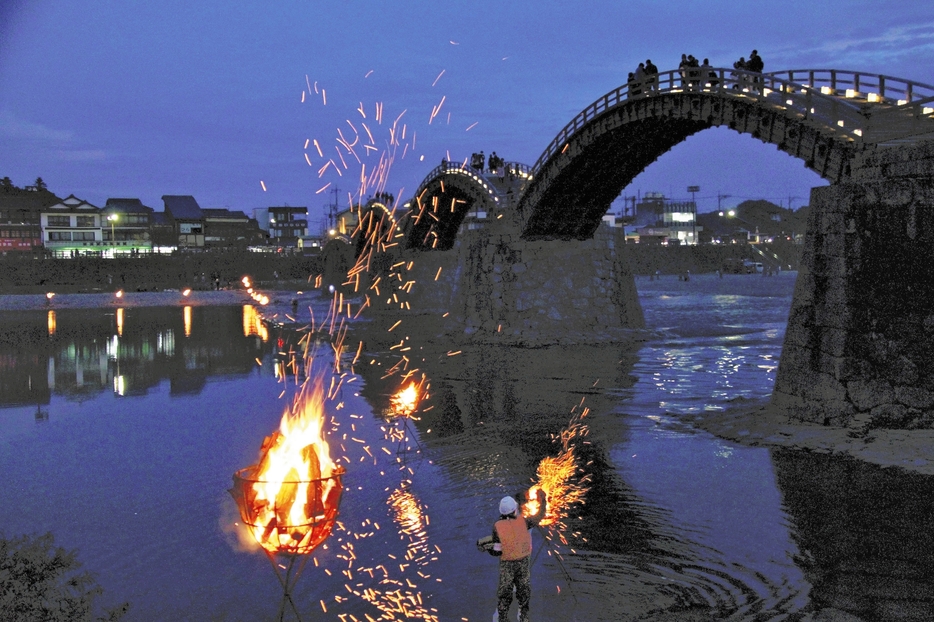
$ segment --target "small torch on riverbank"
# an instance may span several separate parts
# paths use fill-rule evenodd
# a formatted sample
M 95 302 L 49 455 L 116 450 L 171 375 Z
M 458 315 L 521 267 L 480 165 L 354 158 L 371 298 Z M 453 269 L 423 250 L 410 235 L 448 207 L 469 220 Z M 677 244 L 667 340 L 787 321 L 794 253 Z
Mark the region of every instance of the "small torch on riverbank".
M 300 615 L 291 595 L 293 589 L 311 554 L 331 533 L 337 517 L 343 488 L 342 477 L 345 471 L 331 459 L 328 445 L 323 433 L 325 418 L 323 381 L 319 378 L 317 382 L 306 384 L 289 409 L 283 414 L 279 429 L 263 441 L 258 463 L 237 471 L 233 476 L 233 488 L 229 491 L 237 504 L 242 519 L 269 559 L 283 588 L 283 597 L 277 620 L 283 621 L 287 603 L 300 621 Z M 287 565 L 279 564 L 277 557 L 287 559 Z

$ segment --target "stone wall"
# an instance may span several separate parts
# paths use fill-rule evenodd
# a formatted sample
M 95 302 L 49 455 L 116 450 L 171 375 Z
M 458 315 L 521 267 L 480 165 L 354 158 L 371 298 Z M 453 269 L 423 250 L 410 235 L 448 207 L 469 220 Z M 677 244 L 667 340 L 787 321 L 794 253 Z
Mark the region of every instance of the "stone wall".
M 911 149 L 887 149 L 862 156 L 853 182 L 812 189 L 811 210 L 802 263 L 795 290 L 772 402 L 795 419 L 854 428 L 854 433 L 864 433 L 873 427 L 900 428 L 934 428 L 934 203 L 934 148 L 927 146 Z
M 454 338 L 465 338 L 475 341 L 531 346 L 628 340 L 633 337 L 632 330 L 644 328 L 644 318 L 627 257 L 627 248 L 614 232 L 598 233 L 594 239 L 582 241 L 525 241 L 509 226 L 495 230 L 463 231 L 451 251 L 415 252 L 401 258 L 412 262 L 407 276 L 416 282 L 408 298 L 412 312 L 442 318 L 443 332 Z

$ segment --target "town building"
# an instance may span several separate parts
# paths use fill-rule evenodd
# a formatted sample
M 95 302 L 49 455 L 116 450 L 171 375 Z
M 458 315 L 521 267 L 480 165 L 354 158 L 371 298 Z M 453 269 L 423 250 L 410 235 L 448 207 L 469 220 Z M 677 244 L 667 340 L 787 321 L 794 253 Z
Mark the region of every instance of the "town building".
M 114 257 L 120 254 L 148 254 L 152 252 L 153 247 L 151 231 L 153 208 L 146 206 L 137 198 L 108 198 L 101 212 L 102 235 L 105 257 Z
M 272 206 L 268 209 L 268 229 L 270 241 L 280 247 L 296 247 L 298 239 L 308 234 L 308 207 Z
M 0 184 L 0 254 L 30 252 L 44 248 L 40 223 L 40 213 L 44 209 L 63 200 L 47 190 L 35 187 L 19 188 L 10 184 Z
M 627 237 L 638 243 L 657 243 L 675 245 L 696 245 L 703 227 L 697 225 L 697 210 L 695 201 L 674 202 L 665 197 L 662 193 L 651 192 L 645 194 L 635 206 L 635 214 L 631 227 L 627 232 Z
M 100 255 L 104 249 L 101 226 L 101 209 L 72 195 L 63 200 L 40 211 L 40 222 L 41 236 L 47 252 L 57 257 L 74 257 L 86 255 Z
M 204 243 L 206 249 L 217 248 L 244 248 L 264 243 L 267 235 L 260 229 L 256 220 L 249 217 L 242 211 L 234 211 L 224 208 L 201 208 L 204 222 Z
M 164 195 L 162 199 L 164 203 L 164 211 L 173 229 L 176 245 L 179 250 L 203 250 L 205 246 L 204 223 L 204 216 L 201 208 L 192 195 Z

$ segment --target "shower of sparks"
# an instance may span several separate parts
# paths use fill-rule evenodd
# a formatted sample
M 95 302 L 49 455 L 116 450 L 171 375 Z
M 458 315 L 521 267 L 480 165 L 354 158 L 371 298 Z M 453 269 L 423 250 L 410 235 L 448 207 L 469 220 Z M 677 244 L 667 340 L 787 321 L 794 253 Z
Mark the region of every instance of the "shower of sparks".
M 335 403 L 331 434 L 344 427 L 341 462 L 372 464 L 383 478 L 394 472 L 415 474 L 401 463 L 397 452 L 413 438 L 409 427 L 385 420 L 382 440 L 366 438 L 351 420 L 360 416 L 342 409 L 341 392 L 357 378 L 353 368 L 376 361 L 364 353 L 364 343 L 347 343 L 350 323 L 371 308 L 412 309 L 410 298 L 416 283 L 415 261 L 399 260 L 398 249 L 408 247 L 411 225 L 429 226 L 417 232 L 427 246 L 437 247 L 445 213 L 464 209 L 464 201 L 438 196 L 436 190 L 420 189 L 410 209 L 403 188 L 389 186 L 393 164 L 411 150 L 416 157 L 416 132 L 425 125 L 421 110 L 410 128 L 404 121 L 407 109 L 397 113 L 385 110 L 383 102 L 376 102 L 369 117 L 361 100 L 357 106 L 358 121 L 345 120 L 329 139 L 305 139 L 303 156 L 324 183 L 315 193 L 320 194 L 332 188 L 336 175 L 352 186 L 340 200 L 352 215 L 340 229 L 341 244 L 350 241 L 356 248 L 355 258 L 342 281 L 335 284 L 326 318 L 312 318 L 310 331 L 302 337 L 304 352 L 289 353 L 276 377 L 287 390 L 286 380 L 298 387 L 298 357 L 304 356 L 309 369 L 309 351 L 321 341 L 333 350 L 333 375 L 324 397 Z M 322 567 L 324 574 L 346 578 L 341 592 L 319 602 L 324 613 L 354 597 L 375 608 L 361 619 L 406 619 L 439 620 L 437 610 L 429 606 L 430 587 L 441 580 L 428 572 L 442 552 L 428 541 L 429 515 L 410 487 L 411 479 L 386 485 L 387 502 L 395 529 L 390 531 L 404 543 L 403 553 L 375 542 L 387 536 L 375 513 L 358 525 L 339 524 L 334 532 L 336 558 L 344 568 Z M 545 490 L 550 502 L 544 523 L 563 534 L 564 522 L 586 493 L 586 478 L 581 473 L 574 450 L 577 439 L 586 434 L 585 411 L 555 438 L 560 447 L 556 456 L 544 458 L 538 469 L 536 485 Z M 388 348 L 393 360 L 382 369 L 384 378 L 399 378 L 397 393 L 390 397 L 391 414 L 397 419 L 425 411 L 431 383 L 419 365 L 400 319 L 388 329 L 399 343 Z M 327 105 L 326 91 L 306 76 L 307 94 L 321 94 L 321 105 Z M 421 279 L 438 281 L 443 269 L 429 262 Z M 366 555 L 363 550 L 369 539 L 384 551 L 385 559 Z M 443 111 L 446 95 L 431 109 L 428 125 Z M 326 285 L 322 275 L 313 275 L 316 289 Z M 435 87 L 446 72 L 442 69 L 430 86 Z M 267 305 L 269 298 L 254 290 L 254 294 Z M 357 620 L 353 616 L 337 613 L 340 619 Z M 448 358 L 462 354 L 458 350 L 446 352 Z M 360 167 L 344 177 L 355 161 Z M 451 124 L 451 111 L 446 111 L 447 124 Z M 447 162 L 457 165 L 446 151 Z
M 574 509 L 584 502 L 591 478 L 584 470 L 577 455 L 577 447 L 589 433 L 589 429 L 584 420 L 589 412 L 589 408 L 584 408 L 578 412 L 576 407 L 568 425 L 558 434 L 553 436 L 552 440 L 558 447 L 557 456 L 547 456 L 541 460 L 536 473 L 536 480 L 528 492 L 528 500 L 524 505 L 524 511 L 531 516 L 538 511 L 538 503 L 535 497 L 535 491 L 541 488 L 547 495 L 547 511 L 540 524 L 544 526 L 550 526 L 562 543 L 567 544 L 567 521 Z

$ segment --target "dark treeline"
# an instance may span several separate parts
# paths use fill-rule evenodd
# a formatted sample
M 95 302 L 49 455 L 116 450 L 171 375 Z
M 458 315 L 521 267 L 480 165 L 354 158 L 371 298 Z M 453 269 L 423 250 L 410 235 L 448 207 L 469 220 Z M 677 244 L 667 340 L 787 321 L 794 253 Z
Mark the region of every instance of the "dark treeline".
M 90 257 L 59 259 L 8 256 L 0 258 L 0 294 L 34 294 L 47 292 L 68 293 L 123 290 L 128 291 L 157 291 L 182 288 L 203 289 L 238 287 L 240 279 L 247 274 L 257 283 L 294 282 L 306 281 L 309 277 L 320 273 L 320 258 L 295 255 L 279 255 L 232 251 L 221 253 L 204 253 L 170 256 L 156 255 L 109 259 Z
M 797 271 L 804 246 L 786 242 L 759 245 L 735 244 L 668 246 L 645 244 L 627 244 L 625 248 L 632 272 L 636 275 L 649 275 L 658 271 L 662 274 L 682 274 L 689 271 L 693 274 L 710 273 L 722 268 L 726 259 L 746 259 L 753 262 L 761 262 L 766 268 Z

